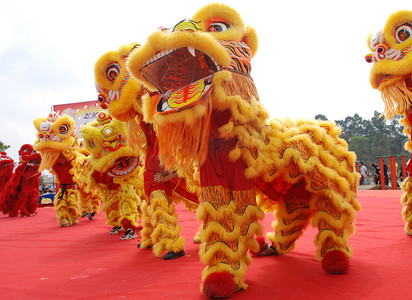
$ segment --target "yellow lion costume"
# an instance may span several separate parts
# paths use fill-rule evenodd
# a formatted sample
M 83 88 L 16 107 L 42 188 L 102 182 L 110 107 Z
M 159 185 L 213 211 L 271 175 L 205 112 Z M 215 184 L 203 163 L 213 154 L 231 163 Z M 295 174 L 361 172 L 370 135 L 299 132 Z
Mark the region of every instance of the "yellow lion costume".
M 100 205 L 100 196 L 93 190 L 86 192 L 86 186 L 79 178 L 83 170 L 86 157 L 79 150 L 79 143 L 76 136 L 75 123 L 72 117 L 65 115 L 60 117 L 57 113 L 53 112 L 46 118 L 38 118 L 34 120 L 34 125 L 38 132 L 33 148 L 41 153 L 42 159 L 39 169 L 39 173 L 45 170 L 51 170 L 52 173 L 56 174 L 59 185 L 59 189 L 54 200 L 54 205 L 59 226 L 65 227 L 78 224 L 78 220 L 82 207 L 86 210 L 89 210 L 91 215 L 99 213 Z
M 126 122 L 128 138 L 132 147 L 141 156 L 144 167 L 144 188 L 149 207 L 145 203 L 142 207 L 143 216 L 142 221 L 142 240 L 138 248 L 153 248 L 154 255 L 158 257 L 167 252 L 163 257 L 166 260 L 178 258 L 185 254 L 184 249 L 185 242 L 184 237 L 180 235 L 181 226 L 177 224 L 178 219 L 174 205 L 182 201 L 190 211 L 198 206 L 198 184 L 193 177 L 193 172 L 185 172 L 181 170 L 175 170 L 168 172 L 161 166 L 158 157 L 158 145 L 156 135 L 151 124 L 147 124 L 143 121 L 142 96 L 148 93 L 148 89 L 131 77 L 126 68 L 127 57 L 141 46 L 135 42 L 127 45 L 120 46 L 118 50 L 107 52 L 98 59 L 95 65 L 95 75 L 96 87 L 99 94 L 98 98 L 101 103 L 102 108 L 107 108 L 110 115 L 119 120 Z
M 368 46 L 373 53 L 366 55 L 366 61 L 373 64 L 370 74 L 370 83 L 373 89 L 378 89 L 381 93 L 385 108 L 384 114 L 386 119 L 391 119 L 396 115 L 400 115 L 404 117 L 401 122 L 405 128 L 404 133 L 411 137 L 412 111 L 412 11 L 403 10 L 394 13 L 390 15 L 383 30 L 374 33 L 368 37 Z M 412 159 L 411 159 L 406 169 L 408 176 L 404 181 L 401 186 L 403 193 L 401 200 L 403 206 L 402 215 L 405 222 L 405 230 L 408 235 L 412 235 Z M 412 153 L 412 145 L 410 141 L 405 144 L 405 149 Z
M 130 55 L 127 64 L 132 76 L 146 84 L 152 92 L 144 97 L 145 119 L 153 123 L 159 140 L 159 153 L 162 163 L 169 169 L 190 167 L 194 163 L 200 167 L 201 202 L 197 212 L 198 219 L 202 221 L 200 258 L 204 264 L 202 291 L 208 297 L 228 297 L 235 291 L 248 288 L 243 279 L 251 258 L 248 251 L 259 252 L 261 247 L 254 236 L 262 234 L 262 227 L 259 222 L 264 216 L 263 209 L 275 211 L 274 233 L 267 235 L 278 253 L 283 254 L 293 249 L 295 242 L 310 222 L 320 230 L 315 240 L 318 256 L 322 261 L 322 266 L 330 273 L 343 273 L 347 271 L 352 252 L 348 244 L 349 237 L 354 231 L 355 211 L 360 209 L 355 195 L 359 176 L 354 170 L 355 155 L 349 152 L 346 143 L 338 137 L 340 130 L 331 122 L 276 120 L 268 121 L 268 114 L 260 104 L 257 91 L 250 74 L 252 56 L 256 53 L 258 44 L 257 34 L 253 28 L 245 26 L 239 14 L 233 9 L 223 4 L 209 4 L 197 12 L 191 19 L 180 22 L 173 28 L 158 31 L 149 36 L 146 43 Z M 261 205 L 257 204 L 256 197 L 258 193 Z
M 91 158 L 87 161 L 89 172 L 85 176 L 88 180 L 88 187 L 92 188 L 96 186 L 100 186 L 103 194 L 103 209 L 107 222 L 106 224 L 114 226 L 110 234 L 118 234 L 122 229 L 127 230 L 120 239 L 125 240 L 137 238 L 136 230 L 138 226 L 138 219 L 140 215 L 140 207 L 142 203 L 141 197 L 144 195 L 143 190 L 142 169 L 140 165 L 140 159 L 131 148 L 128 144 L 126 136 L 126 128 L 123 122 L 113 119 L 104 111 L 98 113 L 97 120 L 83 126 L 81 130 L 85 148 L 91 153 Z

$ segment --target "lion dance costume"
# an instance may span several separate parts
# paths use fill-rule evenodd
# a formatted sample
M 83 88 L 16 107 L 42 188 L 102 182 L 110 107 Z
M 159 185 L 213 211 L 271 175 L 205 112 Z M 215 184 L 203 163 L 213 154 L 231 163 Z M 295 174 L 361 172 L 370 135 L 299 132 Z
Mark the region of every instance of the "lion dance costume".
M 77 224 L 81 211 L 81 207 L 87 207 L 87 204 L 82 205 L 80 201 L 85 201 L 91 203 L 95 203 L 94 212 L 99 213 L 100 198 L 98 194 L 93 191 L 89 192 L 85 191 L 86 185 L 78 179 L 83 170 L 86 157 L 79 151 L 79 144 L 76 136 L 75 125 L 73 118 L 67 115 L 60 116 L 56 113 L 52 111 L 47 118 L 38 118 L 34 120 L 34 125 L 38 132 L 37 139 L 34 144 L 34 149 L 40 152 L 42 159 L 39 171 L 50 170 L 56 175 L 59 185 L 54 201 L 54 205 L 59 226 L 65 227 Z
M 140 215 L 141 198 L 143 189 L 142 170 L 140 166 L 140 159 L 129 146 L 126 137 L 126 131 L 125 124 L 117 120 L 113 119 L 105 112 L 100 112 L 97 117 L 97 121 L 95 121 L 83 126 L 81 130 L 84 141 L 84 145 L 91 154 L 91 156 L 87 163 L 90 165 L 90 172 L 85 174 L 88 179 L 88 187 L 101 186 L 103 197 L 103 209 L 107 222 L 106 224 L 113 226 L 111 234 L 118 234 L 123 228 L 126 231 L 120 240 L 132 239 L 137 237 L 136 230 L 138 226 L 138 219 Z
M 156 135 L 151 124 L 147 124 L 143 121 L 142 96 L 148 93 L 147 89 L 133 78 L 127 70 L 126 65 L 129 55 L 139 48 L 139 44 L 133 43 L 128 45 L 123 45 L 116 51 L 110 51 L 101 56 L 95 64 L 95 77 L 97 90 L 100 94 L 98 98 L 102 108 L 107 108 L 110 115 L 127 124 L 127 136 L 132 147 L 140 156 L 144 165 L 144 189 L 146 198 L 149 203 L 144 202 L 141 208 L 143 213 L 142 226 L 143 228 L 141 232 L 142 238 L 139 248 L 153 248 L 154 255 L 158 257 L 167 252 L 162 258 L 167 259 L 174 259 L 184 255 L 184 248 L 185 242 L 184 237 L 180 235 L 181 226 L 177 224 L 178 218 L 173 204 L 182 201 L 189 210 L 196 209 L 198 202 L 198 184 L 193 177 L 193 167 L 189 173 L 177 170 L 169 173 L 161 166 L 158 154 L 158 143 Z
M 365 56 L 366 61 L 373 64 L 370 74 L 370 83 L 373 89 L 378 89 L 381 93 L 385 108 L 384 114 L 386 119 L 391 119 L 396 115 L 400 115 L 404 117 L 401 121 L 406 135 L 411 136 L 412 118 L 412 11 L 403 10 L 390 15 L 382 32 L 378 31 L 369 36 L 368 41 L 368 45 L 372 53 Z M 401 200 L 403 206 L 402 215 L 405 222 L 405 229 L 407 234 L 412 236 L 412 158 L 408 164 L 406 169 L 408 176 L 403 182 L 401 186 L 403 193 Z M 412 145 L 410 140 L 405 144 L 405 149 L 412 153 Z
M 41 173 L 38 171 L 41 159 L 40 154 L 34 151 L 32 145 L 28 144 L 24 144 L 19 151 L 19 158 L 20 162 L 15 171 L 6 185 L 3 192 L 2 206 L 2 210 L 4 214 L 8 213 L 10 217 L 14 217 L 19 214 L 23 217 L 36 215 L 36 211 L 38 206 L 40 178 Z
M 256 194 L 260 195 L 261 204 L 264 209 L 275 211 L 274 233 L 267 235 L 280 255 L 290 251 L 310 221 L 320 230 L 315 239 L 318 256 L 326 270 L 333 273 L 343 273 L 347 271 L 351 250 L 348 244 L 349 237 L 354 231 L 355 210 L 361 209 L 356 199 L 356 191 L 359 175 L 354 171 L 355 155 L 349 152 L 346 143 L 338 137 L 340 130 L 330 122 L 275 120 L 268 122 L 268 115 L 259 102 L 257 91 L 250 74 L 251 69 L 250 60 L 257 50 L 258 42 L 256 32 L 253 28 L 245 26 L 242 19 L 234 9 L 222 4 L 210 4 L 199 10 L 191 19 L 180 22 L 172 29 L 162 29 L 149 36 L 146 44 L 132 53 L 128 60 L 128 68 L 132 76 L 146 84 L 152 92 L 144 97 L 145 119 L 153 123 L 158 137 L 160 159 L 167 169 L 185 168 L 197 163 L 200 169 L 201 201 L 196 215 L 203 223 L 200 233 L 201 242 L 200 257 L 205 266 L 202 277 L 202 292 L 209 297 L 228 297 L 235 291 L 248 288 L 244 278 L 247 267 L 252 261 L 247 249 L 258 253 L 260 246 L 255 237 L 261 235 L 263 230 L 259 221 L 264 218 L 264 211 L 257 205 Z
M 12 175 L 13 174 L 14 164 L 14 160 L 8 156 L 6 152 L 2 151 L 0 154 L 0 202 L 2 198 L 2 193 L 5 186 L 8 181 Z M 1 209 L 1 201 L 0 203 L 0 211 Z

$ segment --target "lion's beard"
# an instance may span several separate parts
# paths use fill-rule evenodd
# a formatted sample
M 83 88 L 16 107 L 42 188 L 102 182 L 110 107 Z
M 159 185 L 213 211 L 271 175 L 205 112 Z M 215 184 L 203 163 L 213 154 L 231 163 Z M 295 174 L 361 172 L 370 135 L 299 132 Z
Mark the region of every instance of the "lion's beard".
M 181 168 L 185 169 L 191 167 L 195 164 L 202 165 L 206 159 L 208 148 L 208 139 L 210 123 L 211 111 L 210 101 L 208 101 L 203 105 L 196 106 L 194 109 L 183 112 L 183 116 L 180 120 L 178 116 L 173 122 L 160 126 L 157 123 L 156 130 L 158 136 L 159 148 L 159 156 L 161 161 L 167 169 L 174 170 Z
M 54 165 L 57 161 L 59 157 L 60 153 L 61 152 L 56 152 L 52 151 L 54 152 L 45 152 L 41 154 L 42 159 L 39 167 L 39 172 L 41 172 L 45 170 L 50 170 Z
M 409 89 L 407 85 L 404 77 L 399 76 L 391 79 L 382 83 L 379 87 L 379 92 L 380 90 L 382 98 L 385 107 L 383 115 L 385 115 L 385 119 L 391 119 L 395 117 L 395 115 L 405 115 L 412 103 L 412 93 Z

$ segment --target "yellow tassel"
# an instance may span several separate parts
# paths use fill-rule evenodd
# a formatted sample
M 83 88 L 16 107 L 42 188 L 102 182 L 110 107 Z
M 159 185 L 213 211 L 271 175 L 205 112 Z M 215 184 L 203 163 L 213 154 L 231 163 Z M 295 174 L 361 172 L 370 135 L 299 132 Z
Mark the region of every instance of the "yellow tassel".
M 412 93 L 407 87 L 403 76 L 399 76 L 387 81 L 382 83 L 379 87 L 379 92 L 380 90 L 382 98 L 385 107 L 383 115 L 384 115 L 387 120 L 394 118 L 396 114 L 402 115 L 406 113 L 411 106 Z
M 41 152 L 41 158 L 42 156 L 41 162 L 39 168 L 39 172 L 43 172 L 44 170 L 48 170 L 52 169 L 53 165 L 56 163 L 58 158 L 59 158 L 60 152 L 56 152 L 52 151 L 54 152 Z

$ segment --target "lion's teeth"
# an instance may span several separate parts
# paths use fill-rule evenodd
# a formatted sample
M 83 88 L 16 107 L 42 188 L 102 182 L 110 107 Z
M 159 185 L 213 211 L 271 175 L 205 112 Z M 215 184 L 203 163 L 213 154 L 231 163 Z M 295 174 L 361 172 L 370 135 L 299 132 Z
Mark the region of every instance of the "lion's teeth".
M 193 57 L 195 57 L 195 49 L 192 47 L 187 47 L 188 50 Z

